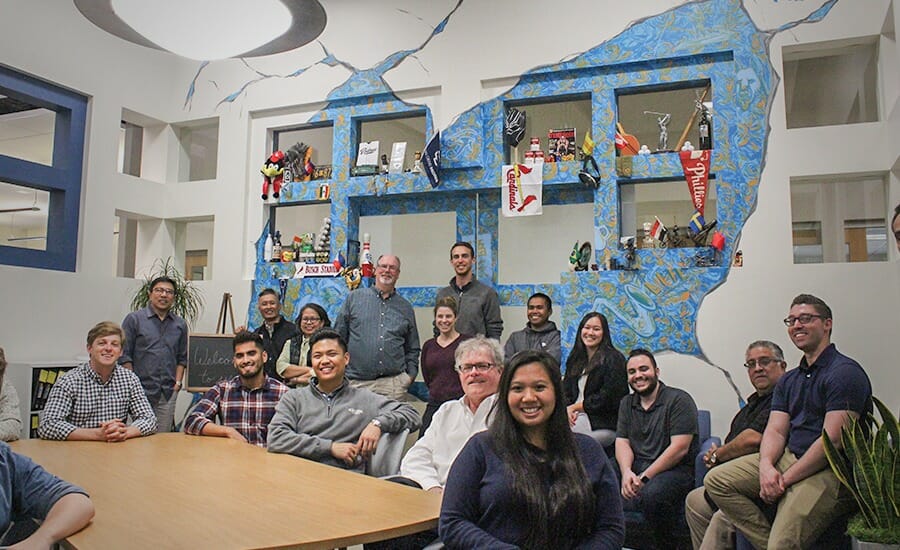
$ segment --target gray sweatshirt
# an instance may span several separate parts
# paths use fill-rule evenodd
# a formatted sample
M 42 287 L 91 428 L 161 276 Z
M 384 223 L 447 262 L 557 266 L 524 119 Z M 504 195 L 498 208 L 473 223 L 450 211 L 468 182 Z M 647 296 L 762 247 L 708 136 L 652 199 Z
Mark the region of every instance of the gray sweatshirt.
M 347 464 L 331 455 L 331 442 L 356 443 L 364 428 L 373 420 L 380 420 L 382 433 L 393 433 L 408 429 L 414 432 L 420 425 L 420 417 L 412 406 L 389 399 L 365 389 L 352 387 L 345 379 L 343 385 L 328 396 L 319 391 L 314 378 L 308 386 L 295 388 L 286 393 L 278 403 L 268 431 L 267 446 L 269 452 L 286 453 L 347 469 Z M 363 472 L 364 463 L 353 468 Z

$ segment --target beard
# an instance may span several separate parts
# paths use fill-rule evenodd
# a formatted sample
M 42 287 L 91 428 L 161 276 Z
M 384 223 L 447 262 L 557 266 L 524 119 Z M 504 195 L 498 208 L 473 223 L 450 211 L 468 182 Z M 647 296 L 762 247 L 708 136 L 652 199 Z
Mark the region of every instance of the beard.
M 244 380 L 248 380 L 253 378 L 259 374 L 262 371 L 263 367 L 260 363 L 254 370 L 250 371 L 239 371 L 239 376 Z
M 658 386 L 658 378 L 653 378 L 644 389 L 639 391 L 633 388 L 636 394 L 640 396 L 644 396 L 652 394 Z

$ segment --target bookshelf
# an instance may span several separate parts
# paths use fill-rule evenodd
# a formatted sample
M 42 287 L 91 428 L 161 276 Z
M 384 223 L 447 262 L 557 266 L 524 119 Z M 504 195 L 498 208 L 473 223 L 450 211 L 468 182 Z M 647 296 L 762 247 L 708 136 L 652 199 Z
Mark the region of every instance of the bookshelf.
M 76 360 L 70 361 L 44 362 L 27 364 L 19 363 L 10 363 L 3 383 L 13 383 L 19 395 L 23 428 L 22 439 L 37 438 L 37 430 L 39 414 L 45 404 L 51 388 L 65 373 L 78 366 L 80 362 Z

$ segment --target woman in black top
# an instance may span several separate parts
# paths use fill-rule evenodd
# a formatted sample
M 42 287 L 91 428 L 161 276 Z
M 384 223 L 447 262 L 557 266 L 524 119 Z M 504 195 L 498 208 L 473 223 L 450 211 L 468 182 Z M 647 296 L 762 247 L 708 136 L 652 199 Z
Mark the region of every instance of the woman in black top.
M 580 322 L 573 348 L 567 359 L 564 383 L 569 421 L 576 431 L 590 434 L 606 448 L 614 444 L 619 402 L 628 392 L 624 355 L 613 346 L 606 317 L 598 312 L 589 312 Z

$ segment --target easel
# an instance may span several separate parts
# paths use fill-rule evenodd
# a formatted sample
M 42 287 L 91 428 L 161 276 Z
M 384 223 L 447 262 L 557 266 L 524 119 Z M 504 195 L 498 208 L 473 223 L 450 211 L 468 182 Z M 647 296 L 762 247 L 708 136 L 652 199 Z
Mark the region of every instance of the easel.
M 231 334 L 235 334 L 235 325 L 233 313 L 232 294 L 225 292 L 223 296 L 217 323 L 216 334 L 228 334 L 226 331 L 226 315 L 230 318 L 231 324 Z

